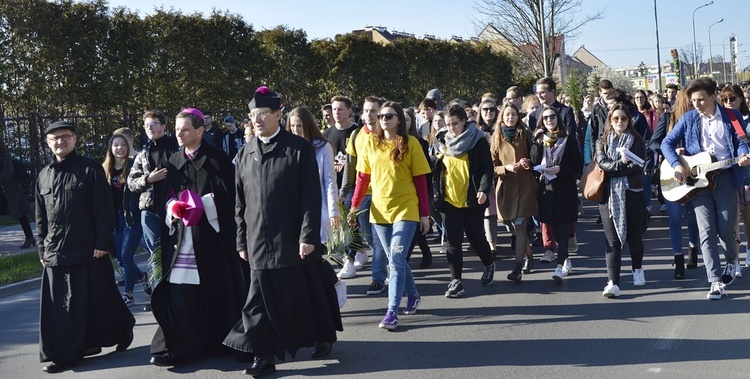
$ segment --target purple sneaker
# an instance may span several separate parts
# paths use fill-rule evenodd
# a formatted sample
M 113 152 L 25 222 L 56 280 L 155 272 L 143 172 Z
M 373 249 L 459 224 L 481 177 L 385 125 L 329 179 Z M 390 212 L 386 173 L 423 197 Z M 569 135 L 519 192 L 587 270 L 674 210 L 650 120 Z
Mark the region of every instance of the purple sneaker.
M 398 325 L 398 319 L 397 315 L 394 311 L 389 309 L 379 325 L 379 327 L 388 330 L 395 330 Z
M 404 314 L 408 315 L 412 315 L 416 313 L 418 308 L 421 303 L 421 297 L 419 296 L 413 297 L 408 295 L 407 300 L 406 307 L 404 311 Z

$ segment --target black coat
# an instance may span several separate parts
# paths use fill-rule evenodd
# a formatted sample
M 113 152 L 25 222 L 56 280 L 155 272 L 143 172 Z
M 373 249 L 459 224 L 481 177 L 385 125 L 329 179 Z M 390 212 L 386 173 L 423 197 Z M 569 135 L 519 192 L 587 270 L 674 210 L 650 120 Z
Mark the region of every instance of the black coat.
M 101 164 L 89 158 L 83 157 L 73 151 L 61 162 L 55 161 L 41 170 L 38 176 L 35 195 L 36 221 L 40 259 L 45 261 L 46 266 L 67 266 L 85 263 L 94 259 L 93 254 L 94 249 L 111 252 L 114 248 L 113 232 L 115 227 L 114 209 L 111 193 L 104 170 Z
M 486 201 L 482 204 L 478 204 L 476 196 L 478 192 L 482 192 L 488 196 L 495 196 L 492 192 L 493 168 L 489 144 L 485 138 L 478 140 L 474 147 L 468 150 L 469 174 L 469 184 L 466 202 L 467 206 L 471 208 L 485 208 L 489 205 L 489 201 Z M 438 157 L 435 162 L 433 174 L 433 184 L 434 201 L 436 209 L 442 210 L 444 204 L 445 190 L 445 166 L 441 157 Z M 435 137 L 444 143 L 444 132 Z
M 192 160 L 187 158 L 182 148 L 170 158 L 166 180 L 167 192 L 178 196 L 184 189 L 191 189 L 201 196 L 213 192 L 217 212 L 220 231 L 215 231 L 204 214 L 197 225 L 192 226 L 192 233 L 195 255 L 200 281 L 201 292 L 205 308 L 208 312 L 205 316 L 207 320 L 219 334 L 213 343 L 218 346 L 234 324 L 239 320 L 243 303 L 247 293 L 247 284 L 243 282 L 241 268 L 242 262 L 235 248 L 235 226 L 233 218 L 234 196 L 234 168 L 228 156 L 221 150 L 203 142 Z M 173 235 L 162 235 L 162 267 L 163 273 L 161 281 L 154 289 L 151 301 L 154 315 L 160 325 L 171 321 L 167 317 L 170 304 L 170 286 L 164 285 L 175 262 L 185 228 L 182 220 L 175 220 L 172 224 L 176 230 Z M 152 342 L 152 351 L 164 351 L 167 347 L 155 346 Z
M 631 161 L 626 164 L 619 160 L 612 160 L 607 154 L 609 147 L 604 143 L 602 138 L 597 141 L 596 146 L 596 161 L 599 166 L 605 173 L 605 184 L 609 187 L 609 178 L 616 177 L 627 176 L 628 180 L 628 185 L 630 189 L 643 189 L 643 168 Z M 647 151 L 644 140 L 638 135 L 634 135 L 634 141 L 629 150 L 639 157 L 644 159 Z M 605 191 L 604 204 L 608 201 L 609 190 Z
M 235 220 L 237 224 L 237 251 L 247 250 L 252 270 L 265 270 L 289 267 L 305 264 L 321 258 L 322 247 L 320 238 L 321 218 L 321 185 L 315 153 L 312 145 L 303 138 L 295 136 L 285 130 L 281 130 L 267 145 L 255 137 L 238 151 L 236 171 L 236 198 Z M 302 260 L 299 255 L 299 243 L 317 245 L 316 251 Z
M 575 136 L 568 137 L 560 164 L 560 171 L 550 183 L 553 190 L 549 191 L 546 188 L 546 181 L 541 176 L 538 191 L 538 215 L 539 221 L 553 225 L 559 225 L 577 222 L 578 206 L 578 190 L 575 178 L 581 173 L 582 161 Z M 542 160 L 544 149 L 539 139 L 531 148 L 531 159 L 534 165 L 540 164 Z

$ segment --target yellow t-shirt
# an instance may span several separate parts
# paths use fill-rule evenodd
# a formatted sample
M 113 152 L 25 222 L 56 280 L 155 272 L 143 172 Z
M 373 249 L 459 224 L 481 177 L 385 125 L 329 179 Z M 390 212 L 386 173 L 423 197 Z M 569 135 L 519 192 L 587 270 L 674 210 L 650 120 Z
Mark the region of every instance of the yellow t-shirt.
M 365 143 L 370 139 L 375 138 L 375 132 L 369 132 L 368 126 L 363 126 L 357 133 L 354 139 L 349 138 L 346 150 L 347 154 L 357 158 L 357 151 L 362 151 L 365 147 Z M 372 185 L 370 185 L 367 190 L 366 195 L 372 195 Z
M 392 142 L 386 141 L 382 146 L 378 147 L 376 138 L 369 138 L 359 152 L 357 166 L 357 171 L 371 175 L 370 180 L 373 195 L 370 211 L 370 223 L 392 224 L 398 221 L 419 221 L 420 219 L 416 189 L 414 185 L 413 177 L 428 174 L 431 170 L 420 144 L 414 136 L 408 136 L 407 152 L 402 161 L 397 163 L 393 162 L 390 155 L 394 146 Z
M 468 188 L 470 179 L 469 174 L 469 167 L 468 152 L 457 157 L 447 156 L 442 157 L 445 168 L 444 176 L 445 180 L 445 191 L 444 200 L 457 208 L 466 208 L 467 204 Z

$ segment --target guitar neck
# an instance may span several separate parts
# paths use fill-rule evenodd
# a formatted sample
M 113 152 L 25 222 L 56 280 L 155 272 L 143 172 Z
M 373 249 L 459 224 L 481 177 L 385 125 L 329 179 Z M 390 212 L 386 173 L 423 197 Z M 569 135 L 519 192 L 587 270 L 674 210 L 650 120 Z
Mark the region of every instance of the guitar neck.
M 703 172 L 716 170 L 724 168 L 735 164 L 740 161 L 740 157 L 735 157 L 737 158 L 732 158 L 708 164 L 699 165 L 701 171 Z

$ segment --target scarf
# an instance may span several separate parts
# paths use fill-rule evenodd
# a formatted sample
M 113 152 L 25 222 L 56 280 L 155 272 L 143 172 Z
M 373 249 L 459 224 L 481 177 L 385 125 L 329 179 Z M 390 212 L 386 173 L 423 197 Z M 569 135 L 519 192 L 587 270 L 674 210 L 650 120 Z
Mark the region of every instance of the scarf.
M 439 146 L 439 151 L 444 154 L 449 156 L 456 157 L 463 155 L 475 146 L 480 139 L 485 138 L 485 133 L 477 128 L 475 122 L 468 122 L 463 133 L 455 137 L 446 131 L 439 132 L 444 135 L 437 138 L 441 146 Z
M 548 132 L 543 135 L 543 146 L 545 147 L 549 147 L 553 146 L 557 142 L 558 136 L 558 132 Z
M 626 192 L 629 187 L 627 176 L 622 176 L 614 177 L 610 176 L 609 196 L 608 207 L 616 232 L 621 244 L 624 244 L 626 240 L 627 230 L 626 201 Z M 607 140 L 607 156 L 613 160 L 621 160 L 621 155 L 617 150 L 618 147 L 624 147 L 630 149 L 634 142 L 634 137 L 628 130 L 619 136 L 613 132 L 608 135 Z
M 567 137 L 560 139 L 556 139 L 555 143 L 549 146 L 545 146 L 543 150 L 543 155 L 541 163 L 541 166 L 549 168 L 560 164 L 565 148 L 567 140 Z M 543 175 L 545 182 L 549 184 L 553 180 L 556 178 L 556 174 L 550 174 L 544 173 Z
M 504 137 L 507 141 L 512 141 L 515 136 L 516 136 L 518 129 L 505 126 L 501 126 L 501 131 Z

